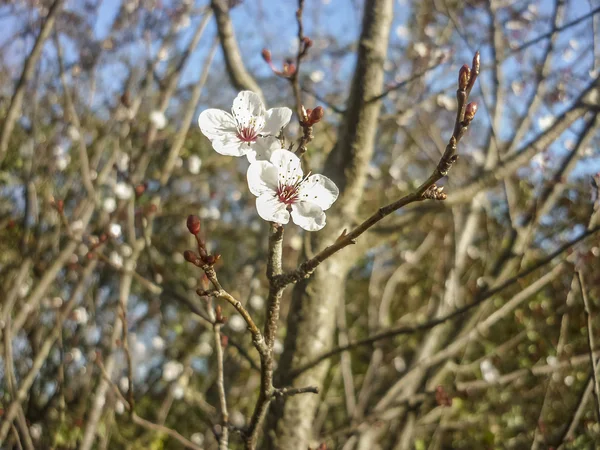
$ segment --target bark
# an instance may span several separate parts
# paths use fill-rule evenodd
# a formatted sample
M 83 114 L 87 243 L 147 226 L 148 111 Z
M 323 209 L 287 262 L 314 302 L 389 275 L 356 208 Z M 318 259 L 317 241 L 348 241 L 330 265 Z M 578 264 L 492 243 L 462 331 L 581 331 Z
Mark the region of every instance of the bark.
M 393 0 L 370 0 L 365 3 L 362 28 L 358 49 L 358 56 L 351 87 L 347 112 L 338 132 L 338 140 L 326 163 L 324 173 L 336 182 L 341 192 L 335 208 L 328 213 L 328 224 L 324 230 L 312 236 L 312 247 L 315 251 L 334 241 L 344 228 L 348 228 L 357 211 L 365 184 L 368 166 L 373 153 L 378 118 L 380 111 L 380 101 L 375 99 L 383 90 L 384 73 L 383 66 L 386 58 L 393 5 Z M 287 321 L 287 332 L 284 350 L 276 377 L 277 386 L 300 386 L 314 385 L 322 387 L 329 365 L 327 360 L 293 380 L 287 375 L 290 371 L 332 347 L 337 306 L 343 295 L 347 273 L 360 253 L 357 249 L 347 248 L 323 262 L 312 277 L 295 285 L 292 295 L 292 302 Z M 312 423 L 321 397 L 302 395 L 280 400 L 273 406 L 266 434 L 269 448 L 292 450 L 306 450 L 311 443 L 312 433 Z
M 228 74 L 231 82 L 234 87 L 239 90 L 250 90 L 258 94 L 262 99 L 263 93 L 257 83 L 247 70 L 243 62 L 229 13 L 229 8 L 227 0 L 212 0 L 211 7 L 215 16 L 218 34 Z

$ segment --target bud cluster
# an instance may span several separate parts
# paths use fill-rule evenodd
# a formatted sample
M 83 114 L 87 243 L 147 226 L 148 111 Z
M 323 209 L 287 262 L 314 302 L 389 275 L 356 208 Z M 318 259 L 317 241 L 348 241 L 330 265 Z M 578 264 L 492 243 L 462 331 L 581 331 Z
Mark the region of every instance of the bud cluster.
M 324 109 L 320 106 L 315 107 L 317 108 L 311 109 L 306 109 L 304 116 L 305 116 L 303 120 L 301 120 L 301 125 L 304 127 L 309 127 L 314 125 L 320 121 L 324 116 Z
M 187 250 L 183 253 L 184 259 L 198 267 L 209 266 L 213 266 L 220 260 L 221 256 L 220 254 L 209 254 L 206 248 L 206 241 L 200 236 L 201 226 L 200 219 L 194 215 L 189 215 L 186 224 L 189 232 L 196 237 L 198 254 L 191 250 Z

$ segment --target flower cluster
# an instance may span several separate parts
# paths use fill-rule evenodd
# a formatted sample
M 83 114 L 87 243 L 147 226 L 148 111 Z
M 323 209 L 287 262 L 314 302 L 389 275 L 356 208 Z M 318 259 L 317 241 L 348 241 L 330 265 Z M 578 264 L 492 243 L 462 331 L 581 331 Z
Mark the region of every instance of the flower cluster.
M 328 177 L 320 175 L 303 174 L 300 159 L 293 153 L 283 148 L 279 136 L 290 120 L 292 112 L 289 108 L 283 107 L 266 110 L 259 96 L 251 91 L 241 91 L 233 102 L 232 114 L 221 110 L 209 109 L 202 112 L 199 117 L 199 126 L 204 135 L 210 140 L 215 151 L 223 155 L 236 156 L 246 156 L 250 163 L 247 173 L 248 186 L 251 193 L 255 195 L 258 214 L 265 220 L 287 225 L 291 216 L 293 222 L 305 230 L 314 231 L 322 229 L 326 223 L 325 211 L 334 203 L 340 193 L 337 187 Z M 315 110 L 322 116 L 322 109 Z

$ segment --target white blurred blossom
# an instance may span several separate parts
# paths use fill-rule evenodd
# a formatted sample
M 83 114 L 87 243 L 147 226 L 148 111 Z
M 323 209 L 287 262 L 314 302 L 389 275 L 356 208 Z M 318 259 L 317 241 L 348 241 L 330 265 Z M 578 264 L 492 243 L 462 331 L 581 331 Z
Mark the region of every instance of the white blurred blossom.
M 42 434 L 43 428 L 42 430 L 42 425 L 38 423 L 35 423 L 30 426 L 29 431 L 32 439 L 36 441 L 40 439 Z
M 324 80 L 325 75 L 323 71 L 319 70 L 314 70 L 316 71 L 311 72 L 309 76 L 311 81 L 314 83 L 319 83 Z
M 238 332 L 244 331 L 246 328 L 246 323 L 243 318 L 239 315 L 237 314 L 233 314 L 229 319 L 227 323 L 232 330 Z
M 73 320 L 77 323 L 81 325 L 86 324 L 88 320 L 88 315 L 87 310 L 83 307 L 78 307 L 73 310 L 72 314 Z
M 544 131 L 550 127 L 554 122 L 555 118 L 549 114 L 538 119 L 538 125 L 542 131 Z
M 123 259 L 121 255 L 117 252 L 116 251 L 112 251 L 109 256 L 109 260 L 111 264 L 117 268 L 122 268 L 123 266 Z
M 191 174 L 198 174 L 200 171 L 202 163 L 202 161 L 200 157 L 196 155 L 191 155 L 187 160 L 188 169 Z
M 153 125 L 159 130 L 164 129 L 167 124 L 167 120 L 165 114 L 160 111 L 156 110 L 151 112 L 149 118 Z
M 115 411 L 118 415 L 122 415 L 125 411 L 125 406 L 123 402 L 119 400 L 115 403 Z
M 122 182 L 117 182 L 112 190 L 117 198 L 122 200 L 126 200 L 132 197 L 133 193 L 133 188 L 128 183 Z
M 196 432 L 191 435 L 190 440 L 195 444 L 199 446 L 202 446 L 204 442 L 204 434 L 200 432 Z
M 257 294 L 253 294 L 250 298 L 249 302 L 252 307 L 253 308 L 257 310 L 261 309 L 264 305 L 265 301 L 263 297 Z
M 494 383 L 499 379 L 500 375 L 497 369 L 489 359 L 484 359 L 480 364 L 481 373 L 484 380 L 489 383 Z
M 182 374 L 184 367 L 180 362 L 176 361 L 167 361 L 163 366 L 162 373 L 162 377 L 165 381 L 169 382 L 174 380 L 178 378 Z
M 185 387 L 178 383 L 173 387 L 172 393 L 173 391 L 173 397 L 176 399 L 180 399 L 184 397 L 185 391 Z
M 103 204 L 103 210 L 107 213 L 109 214 L 115 211 L 117 206 L 115 198 L 111 197 L 108 197 L 104 199 Z
M 122 234 L 122 228 L 120 224 L 111 223 L 109 226 L 109 234 L 114 238 L 119 238 Z
M 156 336 L 152 338 L 152 346 L 155 350 L 159 350 L 159 351 L 164 349 L 165 345 L 164 339 L 160 336 Z
M 427 56 L 428 50 L 426 45 L 422 42 L 416 42 L 413 47 L 418 56 L 423 57 Z

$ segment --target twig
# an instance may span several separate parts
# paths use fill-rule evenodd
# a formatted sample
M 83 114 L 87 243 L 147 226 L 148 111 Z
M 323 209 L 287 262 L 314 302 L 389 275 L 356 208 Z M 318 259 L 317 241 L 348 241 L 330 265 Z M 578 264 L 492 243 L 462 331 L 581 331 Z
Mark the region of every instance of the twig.
M 592 312 L 590 308 L 590 304 L 587 291 L 581 271 L 576 271 L 578 281 L 580 290 L 584 304 L 584 308 L 587 320 L 588 338 L 592 375 L 594 383 L 594 388 L 593 392 L 596 405 L 596 412 L 598 421 L 600 421 L 600 403 L 599 399 L 600 395 L 600 384 L 598 378 L 598 367 L 593 350 L 596 348 L 595 344 L 595 340 L 593 332 L 593 327 Z
M 155 432 L 164 433 L 177 440 L 187 448 L 194 450 L 204 450 L 174 430 L 165 426 L 153 423 L 139 416 L 135 412 L 131 412 L 131 417 L 133 422 L 147 429 Z M 100 360 L 96 360 L 96 364 L 100 370 L 103 378 L 108 384 L 117 396 L 123 403 L 128 410 L 130 406 L 127 400 L 120 391 L 118 387 L 112 380 L 106 369 Z
M 221 430 L 219 438 L 219 450 L 227 450 L 228 448 L 229 428 L 228 430 L 229 420 L 226 397 L 224 383 L 223 349 L 221 330 L 222 324 L 219 320 L 220 311 L 218 312 L 217 317 L 213 325 L 217 363 L 217 387 L 218 391 L 221 416 Z
M 45 42 L 49 36 L 64 0 L 55 0 L 48 10 L 48 13 L 33 47 L 25 62 L 20 78 L 16 86 L 9 106 L 4 118 L 3 124 L 0 130 L 0 163 L 4 159 L 13 130 L 16 121 L 21 112 L 21 109 L 27 85 L 33 74 L 38 61 L 42 53 Z
M 370 337 L 352 342 L 346 345 L 335 348 L 318 356 L 314 359 L 291 372 L 290 376 L 294 378 L 323 361 L 342 352 L 364 345 L 370 345 L 380 340 L 386 339 L 401 335 L 415 333 L 428 330 L 460 316 L 471 309 L 479 305 L 488 299 L 516 283 L 538 269 L 544 266 L 579 242 L 600 230 L 599 226 L 583 233 L 582 235 L 564 245 L 543 259 L 508 279 L 498 286 L 487 291 L 481 291 L 474 301 L 443 316 L 421 324 L 410 326 L 401 326 L 378 333 Z
M 466 132 L 470 123 L 476 112 L 476 105 L 471 103 L 467 104 L 467 100 L 479 73 L 480 63 L 478 51 L 474 57 L 471 69 L 464 65 L 459 74 L 459 86 L 457 92 L 458 108 L 453 133 L 444 152 L 437 166 L 428 179 L 424 182 L 413 192 L 381 208 L 369 218 L 348 233 L 344 231 L 335 242 L 310 259 L 301 264 L 296 270 L 282 275 L 276 280 L 277 284 L 283 286 L 308 278 L 320 263 L 347 246 L 356 243 L 356 239 L 366 231 L 388 215 L 409 204 L 429 198 L 441 200 L 447 198 L 435 184 L 435 183 L 446 175 L 458 158 L 457 151 L 457 145 Z

